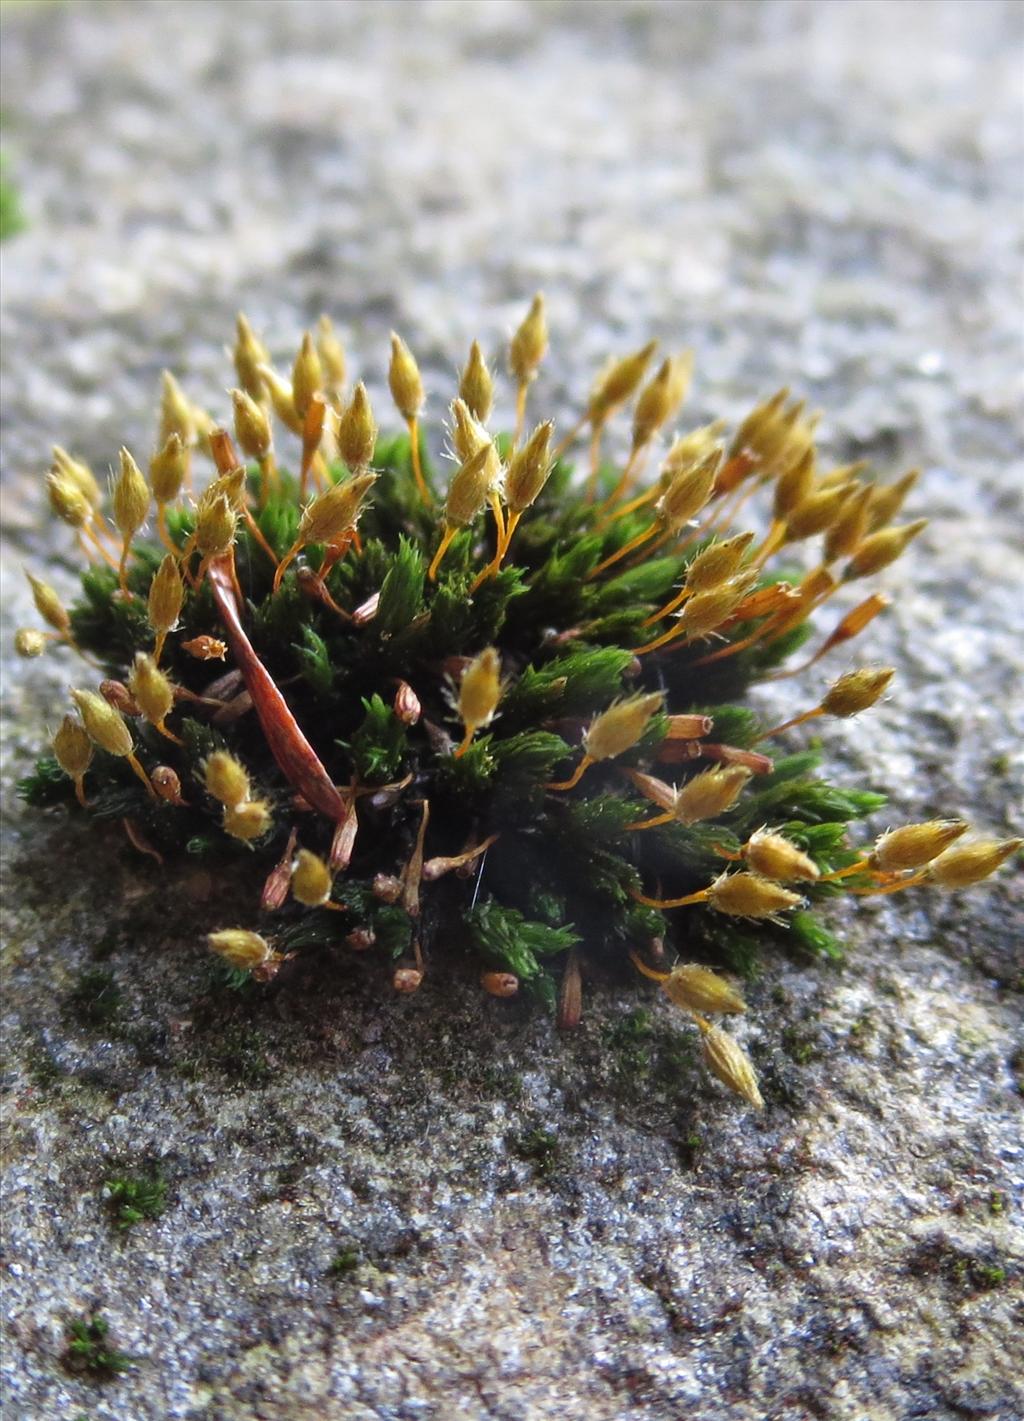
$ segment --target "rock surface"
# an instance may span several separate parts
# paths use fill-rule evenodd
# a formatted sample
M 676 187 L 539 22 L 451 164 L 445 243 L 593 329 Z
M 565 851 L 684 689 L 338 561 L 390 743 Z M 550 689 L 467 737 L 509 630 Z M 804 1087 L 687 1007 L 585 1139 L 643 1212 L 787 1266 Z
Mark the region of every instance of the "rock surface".
M 745 1038 L 765 1078 L 768 1111 L 755 1119 L 706 1080 L 667 1002 L 594 990 L 581 1031 L 565 1041 L 521 1008 L 430 977 L 417 998 L 394 1001 L 375 971 L 339 957 L 332 980 L 249 999 L 216 986 L 197 934 L 233 914 L 222 886 L 205 873 L 165 880 L 126 849 L 85 848 L 73 829 L 25 816 L 6 795 L 6 1397 L 10 1421 L 284 1418 L 623 1418 L 627 1421 L 1009 1417 L 1024 1412 L 1021 882 L 1011 874 L 975 895 L 879 900 L 846 923 L 852 948 L 842 971 L 778 957 L 751 986 Z M 1022 11 L 1011 3 L 432 4 L 170 3 L 4 7 L 4 134 L 30 226 L 3 249 L 5 633 L 32 618 L 17 566 L 65 545 L 41 519 L 40 473 L 55 439 L 105 468 L 121 441 L 145 450 L 159 367 L 185 374 L 192 394 L 219 409 L 229 370 L 220 349 L 240 305 L 285 356 L 305 323 L 329 309 L 379 389 L 388 327 L 401 327 L 429 371 L 436 409 L 473 335 L 495 351 L 537 285 L 548 291 L 554 340 L 547 386 L 567 410 L 602 355 L 656 333 L 698 352 L 692 419 L 739 414 L 764 392 L 788 381 L 826 409 L 822 436 L 833 454 L 925 469 L 914 507 L 934 520 L 916 551 L 885 579 L 895 607 L 870 633 L 870 652 L 901 667 L 900 688 L 880 713 L 827 732 L 839 776 L 892 788 L 891 821 L 965 809 L 986 832 L 1020 828 L 1022 478 L 1014 383 L 1021 356 L 1019 65 Z M 57 655 L 28 669 L 5 664 L 7 782 L 25 768 L 70 672 Z M 134 1368 L 102 1385 L 61 1366 L 67 1323 L 96 1308 Z M 168 1206 L 158 1219 L 116 1229 L 103 1181 L 143 1169 L 165 1176 Z M 774 709 L 807 702 L 795 684 Z

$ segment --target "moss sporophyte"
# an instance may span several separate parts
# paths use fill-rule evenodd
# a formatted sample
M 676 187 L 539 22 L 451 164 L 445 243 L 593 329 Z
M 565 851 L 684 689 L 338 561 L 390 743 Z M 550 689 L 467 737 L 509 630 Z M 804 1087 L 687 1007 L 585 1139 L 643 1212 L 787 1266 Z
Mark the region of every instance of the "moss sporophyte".
M 812 624 L 836 593 L 885 570 L 925 524 L 895 521 L 917 475 L 880 483 L 862 464 L 823 468 L 815 443 L 816 418 L 784 388 L 753 409 L 729 438 L 722 421 L 671 435 L 692 374 L 689 352 L 656 361 L 654 343 L 610 363 L 598 376 L 577 423 L 560 437 L 551 420 L 527 427 L 530 396 L 549 343 L 544 303 L 539 295 L 511 341 L 512 434 L 494 433 L 495 379 L 474 342 L 446 414 L 451 476 L 441 479 L 422 435 L 428 396 L 410 348 L 395 335 L 387 380 L 406 432 L 382 436 L 362 382 L 348 393 L 345 352 L 327 319 L 303 339 L 289 379 L 276 372 L 257 333 L 238 317 L 231 431 L 194 404 L 171 374 L 164 375 L 156 443 L 146 471 L 122 449 L 108 499 L 83 461 L 57 447 L 46 483 L 53 514 L 70 527 L 86 562 L 80 597 L 70 609 L 42 577 L 29 576 L 42 627 L 17 633 L 25 657 L 61 645 L 86 659 L 47 755 L 20 788 L 26 799 L 111 824 L 170 871 L 174 855 L 204 856 L 251 885 L 251 921 L 210 923 L 208 946 L 236 971 L 267 982 L 291 959 L 332 945 L 379 960 L 397 991 L 416 992 L 430 966 L 458 956 L 475 964 L 483 990 L 501 999 L 525 990 L 551 1005 L 566 1028 L 580 1019 L 585 973 L 602 961 L 656 980 L 699 1030 L 709 1071 L 756 1107 L 761 1099 L 753 1069 L 734 1037 L 708 1019 L 745 1011 L 745 1001 L 713 967 L 751 961 L 751 926 L 815 952 L 836 950 L 815 912 L 831 895 L 965 888 L 994 872 L 1022 841 L 963 841 L 959 818 L 904 826 L 855 848 L 847 824 L 881 807 L 883 796 L 816 778 L 817 753 L 774 748 L 806 721 L 864 713 L 888 690 L 891 667 L 848 670 L 800 715 L 770 728 L 737 702 L 751 682 L 801 673 L 861 633 L 888 603 L 871 589 L 822 634 Z M 632 410 L 628 455 L 616 466 L 602 455 L 607 425 Z M 770 519 L 764 538 L 736 526 L 743 508 L 759 496 Z M 586 466 L 578 478 L 566 456 L 583 439 Z M 279 456 L 277 435 L 296 441 L 295 462 Z

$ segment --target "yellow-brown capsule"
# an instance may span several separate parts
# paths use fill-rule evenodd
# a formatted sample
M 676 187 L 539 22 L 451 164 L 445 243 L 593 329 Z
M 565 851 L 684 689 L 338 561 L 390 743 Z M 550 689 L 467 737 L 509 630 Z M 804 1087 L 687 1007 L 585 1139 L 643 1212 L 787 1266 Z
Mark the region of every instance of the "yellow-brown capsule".
M 553 422 L 547 421 L 538 425 L 528 439 L 513 452 L 506 471 L 504 490 L 506 504 L 513 513 L 521 513 L 534 502 L 542 490 L 551 472 L 550 440 L 553 430 Z
M 868 506 L 868 530 L 873 532 L 887 525 L 899 513 L 907 496 L 917 483 L 920 476 L 920 469 L 912 469 L 902 476 L 892 485 L 875 485 L 870 487 L 870 498 Z
M 222 493 L 209 500 L 204 497 L 197 511 L 195 530 L 196 545 L 203 557 L 215 557 L 227 552 L 234 542 L 237 518 L 227 496 Z
M 264 382 L 260 366 L 269 363 L 269 354 L 262 342 L 258 339 L 245 315 L 239 312 L 236 319 L 236 339 L 233 351 L 234 364 L 240 386 L 253 400 L 261 401 L 264 396 Z
M 261 376 L 275 415 L 282 424 L 293 433 L 302 436 L 304 429 L 304 418 L 298 412 L 296 408 L 291 384 L 285 380 L 268 364 L 261 364 L 259 368 Z
M 272 443 L 272 434 L 269 420 L 264 406 L 242 389 L 233 389 L 231 393 L 233 408 L 235 433 L 242 451 L 250 458 L 262 459 L 269 453 Z
M 747 1055 L 732 1036 L 707 1023 L 699 1023 L 701 1030 L 704 1060 L 708 1070 L 733 1092 L 739 1095 L 756 1109 L 761 1110 L 764 1104 L 753 1067 Z
M 898 558 L 909 544 L 927 525 L 928 519 L 920 519 L 908 525 L 884 527 L 868 535 L 859 546 L 844 570 L 844 580 L 852 580 L 879 572 Z
M 363 472 L 330 486 L 311 501 L 304 510 L 301 518 L 298 537 L 303 544 L 316 543 L 330 543 L 354 527 L 360 515 L 366 495 L 377 479 L 377 475 Z
M 459 715 L 467 729 L 477 730 L 489 724 L 494 716 L 501 696 L 500 663 L 497 651 L 492 647 L 487 647 L 466 667 L 460 682 L 458 703 Z
M 208 933 L 207 944 L 212 951 L 223 958 L 234 968 L 249 971 L 261 966 L 277 956 L 267 941 L 259 933 L 241 929 L 227 929 Z
M 801 541 L 819 534 L 832 526 L 840 516 L 852 486 L 847 484 L 813 492 L 792 510 L 787 519 L 787 541 Z
M 303 337 L 299 351 L 294 362 L 292 374 L 292 400 L 296 413 L 304 419 L 314 396 L 320 393 L 323 387 L 323 374 L 319 356 L 311 334 L 307 331 Z
M 418 365 L 412 353 L 402 338 L 392 331 L 390 336 L 391 352 L 388 375 L 389 388 L 396 406 L 402 416 L 408 421 L 417 417 L 424 405 L 426 397 Z
M 525 384 L 533 379 L 537 368 L 543 359 L 548 347 L 548 335 L 545 305 L 543 294 L 539 292 L 533 298 L 527 315 L 512 337 L 509 355 L 509 366 L 511 373 L 518 383 Z
M 664 490 L 680 470 L 698 465 L 717 451 L 722 452 L 720 437 L 725 427 L 724 421 L 717 420 L 675 439 L 666 454 L 659 471 L 659 483 Z
M 664 360 L 655 374 L 639 394 L 633 416 L 632 442 L 634 450 L 642 447 L 667 423 L 675 416 L 686 395 L 693 366 L 693 353 L 689 351 L 681 355 Z
M 93 510 L 89 501 L 72 479 L 54 469 L 47 475 L 46 486 L 50 507 L 57 517 L 76 530 L 83 528 L 91 519 Z
M 928 879 L 940 887 L 952 890 L 968 887 L 987 878 L 1024 845 L 1024 839 L 1018 837 L 1004 840 L 982 840 L 953 847 L 932 862 L 928 868 Z
M 152 457 L 149 467 L 150 485 L 154 499 L 160 504 L 172 503 L 178 498 L 187 475 L 189 464 L 189 453 L 177 432 L 171 432 L 163 446 Z
M 328 395 L 335 401 L 340 396 L 346 380 L 346 360 L 343 346 L 336 334 L 330 318 L 324 313 L 319 319 L 317 325 L 317 343 L 324 379 L 324 387 Z
M 245 767 L 228 751 L 219 750 L 213 752 L 203 764 L 204 783 L 208 793 L 226 806 L 237 806 L 249 798 L 251 789 L 249 777 Z
M 191 448 L 197 441 L 197 426 L 195 409 L 172 374 L 166 370 L 162 372 L 159 422 L 157 443 L 160 448 L 164 447 L 171 434 L 177 434 L 184 448 Z
M 783 835 L 761 828 L 752 835 L 742 849 L 743 858 L 752 871 L 764 878 L 780 882 L 813 881 L 820 877 L 820 872 L 813 860 Z
M 194 658 L 202 661 L 213 660 L 224 660 L 228 650 L 227 644 L 222 640 L 205 634 L 201 634 L 196 637 L 181 643 L 181 649 Z
M 851 556 L 862 542 L 868 529 L 868 512 L 871 495 L 870 486 L 855 486 L 848 491 L 838 516 L 827 530 L 824 544 L 823 557 L 825 562 L 831 562 Z
M 35 607 L 45 622 L 64 636 L 71 630 L 70 616 L 60 599 L 55 589 L 26 569 L 26 577 L 29 582 Z
M 312 907 L 320 906 L 330 899 L 332 879 L 327 863 L 307 849 L 300 849 L 293 866 L 291 883 L 293 896 L 302 904 Z
M 500 460 L 493 442 L 489 441 L 456 470 L 450 482 L 444 509 L 445 520 L 450 527 L 461 528 L 472 523 L 486 503 L 488 495 L 500 472 Z
M 703 509 L 711 495 L 721 458 L 721 449 L 715 448 L 698 463 L 679 468 L 670 481 L 656 504 L 657 516 L 669 532 L 679 531 L 687 522 Z
M 398 684 L 393 703 L 393 708 L 396 718 L 404 724 L 409 725 L 418 724 L 422 711 L 420 700 L 411 686 L 408 682 L 401 680 Z
M 681 629 L 680 634 L 692 639 L 696 639 L 707 636 L 718 628 L 737 608 L 748 590 L 748 584 L 744 577 L 732 579 L 697 593 L 684 603 L 676 619 L 677 627 Z
M 677 964 L 660 985 L 673 1003 L 687 1010 L 715 1014 L 729 1014 L 746 1012 L 747 1006 L 742 996 L 719 974 L 698 964 Z
M 247 800 L 239 804 L 224 806 L 222 819 L 224 830 L 231 836 L 245 842 L 251 842 L 261 837 L 272 827 L 272 816 L 269 805 L 264 800 Z
M 784 470 L 775 482 L 773 517 L 780 522 L 787 522 L 796 509 L 811 495 L 814 487 L 816 458 L 813 448 L 805 450 L 803 455 Z
M 185 589 L 177 559 L 168 553 L 163 559 L 151 581 L 147 601 L 147 616 L 150 624 L 157 633 L 165 635 L 175 628 L 182 608 Z
M 80 723 L 72 715 L 66 715 L 52 740 L 52 747 L 59 766 L 68 776 L 75 780 L 80 780 L 89 767 L 93 757 L 93 740 Z
M 595 381 L 588 404 L 588 417 L 595 423 L 605 420 L 633 395 L 643 378 L 651 358 L 657 347 L 657 341 L 651 341 L 639 350 L 617 360 L 611 360 Z
M 721 874 L 709 887 L 707 902 L 711 908 L 726 915 L 756 919 L 774 918 L 778 914 L 798 906 L 802 901 L 800 896 L 757 874 L 742 872 Z
M 651 719 L 662 708 L 663 696 L 659 691 L 631 696 L 614 703 L 594 719 L 584 736 L 584 751 L 591 761 L 600 761 L 615 758 L 634 747 L 642 737 Z
M 377 427 L 364 384 L 360 381 L 355 388 L 350 402 L 339 419 L 337 437 L 341 458 L 353 473 L 366 469 L 372 460 L 377 438 Z
M 54 445 L 52 450 L 54 467 L 57 472 L 70 480 L 79 490 L 94 509 L 98 509 L 102 502 L 102 490 L 91 469 L 85 462 L 74 458 L 59 445 Z
M 150 500 L 150 491 L 136 461 L 127 449 L 122 446 L 119 457 L 119 470 L 112 483 L 112 509 L 114 522 L 125 541 L 130 540 L 145 522 Z
M 871 867 L 884 871 L 896 871 L 920 868 L 935 859 L 969 828 L 965 820 L 951 819 L 905 825 L 886 832 L 878 838 L 869 857 Z
M 185 807 L 187 803 L 183 798 L 179 776 L 171 766 L 159 765 L 151 771 L 150 779 L 158 797 L 177 807 Z
M 459 395 L 472 416 L 482 423 L 486 423 L 492 410 L 494 389 L 492 377 L 484 358 L 478 341 L 474 340 L 471 346 L 468 360 L 460 376 Z
M 94 743 L 109 753 L 119 757 L 127 757 L 133 754 L 133 742 L 131 734 L 121 714 L 99 694 L 87 690 L 71 689 L 71 695 L 81 715 L 87 733 Z
M 468 404 L 458 397 L 450 406 L 452 418 L 450 434 L 453 451 L 461 463 L 466 463 L 483 448 L 491 444 L 491 436 L 470 410 Z
M 140 651 L 135 658 L 129 678 L 129 691 L 141 710 L 144 717 L 153 725 L 161 727 L 174 705 L 174 692 L 170 681 L 159 669 L 151 656 Z
M 732 578 L 740 567 L 755 535 L 750 531 L 709 545 L 699 552 L 687 568 L 685 582 L 687 589 L 692 593 L 702 592 L 717 587 Z
M 516 995 L 519 989 L 519 979 L 513 973 L 494 971 L 487 971 L 481 975 L 481 986 L 486 993 L 499 998 L 506 998 Z
M 860 668 L 840 676 L 828 689 L 820 704 L 821 710 L 828 715 L 841 718 L 852 717 L 874 705 L 884 693 L 895 674 L 895 669 L 891 667 L 876 668 Z
M 689 825 L 718 817 L 732 808 L 750 777 L 750 772 L 746 767 L 738 765 L 723 765 L 700 772 L 684 784 L 677 793 L 672 808 L 673 816 L 678 823 Z
M 19 656 L 26 659 L 33 659 L 42 655 L 47 648 L 48 638 L 44 633 L 32 628 L 21 628 L 16 631 L 14 638 L 14 649 Z

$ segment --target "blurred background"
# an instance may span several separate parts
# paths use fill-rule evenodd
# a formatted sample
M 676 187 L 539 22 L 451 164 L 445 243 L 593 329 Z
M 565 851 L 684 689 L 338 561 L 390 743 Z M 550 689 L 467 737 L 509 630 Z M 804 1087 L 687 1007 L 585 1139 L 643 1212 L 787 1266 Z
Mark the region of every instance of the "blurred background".
M 866 719 L 828 727 L 829 765 L 843 781 L 891 789 L 890 823 L 967 810 L 982 832 L 1020 832 L 1024 578 L 1021 423 L 1024 8 L 1013 0 L 183 0 L 5 0 L 0 9 L 3 178 L 0 313 L 2 408 L 4 749 L 9 773 L 25 766 L 70 674 L 61 656 L 10 671 L 11 632 L 32 619 L 22 561 L 70 589 L 69 540 L 47 523 L 41 485 L 54 441 L 106 470 L 122 442 L 148 456 L 161 368 L 170 367 L 196 401 L 225 416 L 233 316 L 242 307 L 283 365 L 322 310 L 332 316 L 383 413 L 388 330 L 400 330 L 425 370 L 433 442 L 472 337 L 496 360 L 536 288 L 546 291 L 553 342 L 534 405 L 571 418 L 602 359 L 656 337 L 696 350 L 696 376 L 682 424 L 740 415 L 783 383 L 823 408 L 822 441 L 834 458 L 869 457 L 884 476 L 923 467 L 909 513 L 933 520 L 912 553 L 884 575 L 893 606 L 856 654 L 900 666 L 898 691 Z M 741 1421 L 1017 1415 L 1023 1405 L 1010 1286 L 966 1303 L 950 1271 L 969 1245 L 990 1268 L 1024 1251 L 1013 1201 L 1024 1193 L 1019 1148 L 1021 882 L 1011 877 L 965 899 L 881 900 L 851 926 L 857 970 L 834 976 L 797 961 L 773 963 L 751 1013 L 791 1103 L 756 1125 L 714 1101 L 659 1094 L 654 1036 L 623 1038 L 622 1003 L 594 1001 L 579 1041 L 439 995 L 441 1035 L 364 996 L 334 1000 L 329 1023 L 254 1018 L 270 1086 L 236 1095 L 229 1067 L 196 1083 L 175 1065 L 189 1039 L 201 949 L 176 929 L 176 908 L 125 853 L 110 867 L 103 904 L 67 859 L 39 858 L 39 824 L 23 822 L 7 795 L 14 1125 L 9 1187 L 12 1418 L 465 1418 Z M 115 1249 L 98 1223 L 97 1159 L 146 1147 L 168 1162 L 176 1204 L 165 1219 Z M 67 1316 L 99 1303 L 141 1366 L 107 1395 L 89 1395 L 56 1364 Z M 102 941 L 135 1036 L 70 1028 L 62 1002 Z M 376 1267 L 342 1293 L 328 1271 L 349 1230 Z M 569 1164 L 545 1181 L 513 1142 L 549 1130 Z M 927 1227 L 961 1248 L 914 1272 L 904 1258 Z M 132 925 L 143 910 L 164 923 L 165 953 L 144 952 Z M 808 698 L 804 683 L 772 691 L 780 717 Z

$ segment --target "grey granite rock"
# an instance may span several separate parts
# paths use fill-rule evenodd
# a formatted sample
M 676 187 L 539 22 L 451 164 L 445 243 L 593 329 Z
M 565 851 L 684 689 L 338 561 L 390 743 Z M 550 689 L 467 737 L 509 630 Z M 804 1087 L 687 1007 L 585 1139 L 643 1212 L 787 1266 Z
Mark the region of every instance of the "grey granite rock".
M 753 986 L 745 1038 L 765 1078 L 769 1110 L 755 1120 L 704 1079 L 667 1003 L 592 988 L 582 1031 L 558 1041 L 544 1020 L 430 977 L 417 998 L 393 1001 L 373 970 L 340 958 L 314 995 L 301 975 L 264 1000 L 228 995 L 213 982 L 197 930 L 233 912 L 209 874 L 166 879 L 116 845 L 88 855 L 73 829 L 22 815 L 8 795 L 6 835 L 6 1400 L 10 1421 L 284 1418 L 623 1418 L 627 1421 L 1009 1417 L 1024 1413 L 1021 883 L 1011 875 L 974 896 L 881 901 L 844 920 L 852 948 L 842 971 L 777 958 Z M 56 546 L 41 516 L 40 474 L 53 439 L 106 466 L 122 440 L 145 450 L 159 366 L 172 365 L 196 397 L 223 408 L 223 339 L 241 305 L 284 356 L 304 323 L 329 309 L 378 390 L 387 328 L 399 325 L 423 359 L 437 404 L 474 334 L 496 351 L 535 286 L 547 289 L 555 341 L 546 390 L 566 410 L 601 356 L 655 333 L 698 351 L 693 417 L 736 416 L 763 392 L 789 381 L 825 408 L 824 441 L 835 454 L 925 469 L 915 506 L 933 519 L 915 554 L 885 578 L 895 608 L 869 634 L 873 653 L 900 666 L 900 688 L 877 714 L 827 732 L 839 774 L 893 787 L 892 820 L 964 809 L 987 831 L 1020 827 L 1022 488 L 1015 382 L 1020 362 L 1021 7 L 1008 3 L 434 3 L 169 3 L 4 6 L 4 136 L 31 226 L 3 249 L 4 646 L 30 612 L 17 565 Z M 26 766 L 70 672 L 59 658 L 5 672 L 7 781 Z M 135 1367 L 101 1386 L 61 1366 L 65 1324 L 96 1306 Z M 102 1181 L 139 1167 L 161 1170 L 169 1188 L 164 1215 L 119 1232 Z M 782 713 L 807 697 L 791 683 L 764 701 Z

